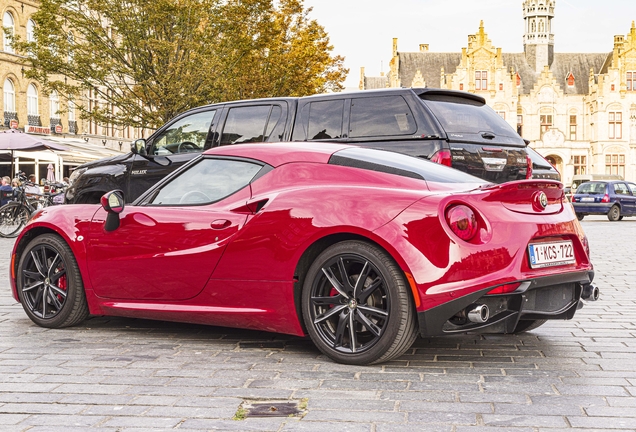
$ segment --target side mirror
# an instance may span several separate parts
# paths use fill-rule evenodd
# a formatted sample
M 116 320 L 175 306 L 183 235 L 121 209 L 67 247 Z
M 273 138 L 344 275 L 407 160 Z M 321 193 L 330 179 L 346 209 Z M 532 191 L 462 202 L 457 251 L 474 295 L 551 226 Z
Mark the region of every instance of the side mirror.
M 104 194 L 101 198 L 101 205 L 108 213 L 105 225 L 104 226 L 105 231 L 113 231 L 120 226 L 120 220 L 119 215 L 124 209 L 125 202 L 123 192 L 120 190 L 114 190 Z
M 138 154 L 144 156 L 147 154 L 146 149 L 146 143 L 145 139 L 138 139 L 131 143 L 131 152 L 135 154 Z

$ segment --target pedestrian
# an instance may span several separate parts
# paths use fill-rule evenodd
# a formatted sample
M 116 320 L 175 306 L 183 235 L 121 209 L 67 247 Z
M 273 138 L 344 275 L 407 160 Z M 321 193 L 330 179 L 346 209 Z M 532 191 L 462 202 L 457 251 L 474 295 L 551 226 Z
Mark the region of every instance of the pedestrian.
M 0 193 L 0 206 L 3 206 L 9 202 L 14 196 L 13 192 L 13 188 L 11 186 L 11 178 L 7 176 L 3 176 L 1 180 Z
M 30 176 L 29 174 L 27 185 L 26 185 L 24 190 L 27 195 L 33 194 L 37 194 L 37 195 L 41 194 L 41 192 L 39 187 L 38 185 L 37 187 L 35 174 L 31 174 Z

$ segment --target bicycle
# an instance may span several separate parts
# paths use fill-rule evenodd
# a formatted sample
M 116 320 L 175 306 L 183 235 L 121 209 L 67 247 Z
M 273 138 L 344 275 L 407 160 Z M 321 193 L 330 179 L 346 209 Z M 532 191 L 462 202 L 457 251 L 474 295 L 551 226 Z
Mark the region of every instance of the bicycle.
M 25 186 L 33 186 L 34 184 L 27 181 L 24 173 L 20 172 L 17 177 L 22 181 L 22 185 L 14 189 L 13 200 L 1 207 L 0 208 L 0 237 L 10 238 L 16 237 L 34 212 L 40 208 L 56 204 L 56 197 L 61 196 L 64 192 L 38 194 L 25 192 Z M 58 190 L 65 186 L 59 183 L 50 183 L 49 185 Z

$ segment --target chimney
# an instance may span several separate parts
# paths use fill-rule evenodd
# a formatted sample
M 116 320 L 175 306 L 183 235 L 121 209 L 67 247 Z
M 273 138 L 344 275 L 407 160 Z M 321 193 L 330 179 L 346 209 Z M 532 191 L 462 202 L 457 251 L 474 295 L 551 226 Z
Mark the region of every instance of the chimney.
M 420 44 L 419 46 L 420 52 L 428 52 L 429 50 L 429 44 Z

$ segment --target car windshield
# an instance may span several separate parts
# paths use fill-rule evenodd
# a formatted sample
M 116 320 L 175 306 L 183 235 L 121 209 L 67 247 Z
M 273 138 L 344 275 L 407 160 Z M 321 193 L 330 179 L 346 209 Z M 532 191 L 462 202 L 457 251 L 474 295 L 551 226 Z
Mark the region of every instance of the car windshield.
M 606 193 L 606 187 L 607 183 L 603 182 L 588 182 L 580 185 L 576 191 L 577 194 L 602 194 Z
M 512 137 L 519 137 L 515 130 L 499 115 L 488 106 L 479 102 L 468 99 L 451 96 L 430 95 L 426 95 L 425 103 L 431 110 L 442 125 L 447 133 L 455 133 L 478 134 L 484 132 L 491 132 L 497 135 Z

